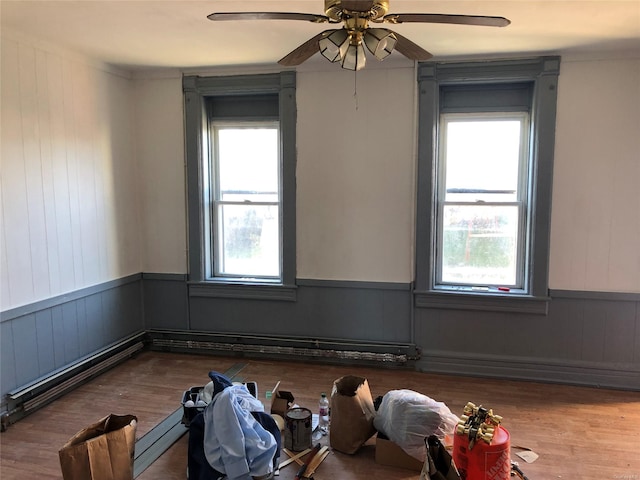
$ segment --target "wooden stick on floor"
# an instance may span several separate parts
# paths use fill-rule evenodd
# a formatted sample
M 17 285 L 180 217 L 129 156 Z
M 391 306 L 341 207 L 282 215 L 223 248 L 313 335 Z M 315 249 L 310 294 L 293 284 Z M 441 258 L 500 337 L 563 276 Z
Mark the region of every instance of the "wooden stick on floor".
M 300 459 L 308 454 L 312 449 L 307 449 L 299 453 L 295 454 L 284 447 L 282 450 L 287 454 L 290 458 L 280 463 L 278 468 L 280 469 L 294 462 L 301 466 L 304 462 Z
M 318 467 L 330 453 L 328 446 L 322 447 L 311 461 L 308 466 L 304 476 L 308 478 L 312 477 Z

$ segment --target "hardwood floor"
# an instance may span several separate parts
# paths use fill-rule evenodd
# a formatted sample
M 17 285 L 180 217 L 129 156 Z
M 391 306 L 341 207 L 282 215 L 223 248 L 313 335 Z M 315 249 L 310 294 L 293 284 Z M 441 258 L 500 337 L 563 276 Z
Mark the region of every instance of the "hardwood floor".
M 133 413 L 139 418 L 137 437 L 141 437 L 179 406 L 184 389 L 207 383 L 209 370 L 224 372 L 233 365 L 242 362 L 247 364 L 239 374 L 245 381 L 257 381 L 259 396 L 268 411 L 269 403 L 264 393 L 281 380 L 281 389 L 292 391 L 298 404 L 315 411 L 320 392 L 330 392 L 334 380 L 348 373 L 367 378 L 374 398 L 394 389 L 406 388 L 420 392 L 446 404 L 458 416 L 468 401 L 484 405 L 504 417 L 503 424 L 511 435 L 512 459 L 517 461 L 530 480 L 557 479 L 603 480 L 608 479 L 640 480 L 640 393 L 568 386 L 435 375 L 402 370 L 365 367 L 355 367 L 168 353 L 144 352 L 11 426 L 0 435 L 0 476 L 1 480 L 26 479 L 61 479 L 58 457 L 58 449 L 81 428 L 110 413 Z M 352 456 L 333 451 L 316 471 L 315 480 L 417 480 L 420 473 L 376 464 L 374 439 Z M 187 438 L 186 434 L 137 478 L 143 480 L 186 479 Z M 517 446 L 530 448 L 540 456 L 530 465 L 516 456 Z M 280 480 L 292 480 L 297 468 L 292 464 L 281 471 Z

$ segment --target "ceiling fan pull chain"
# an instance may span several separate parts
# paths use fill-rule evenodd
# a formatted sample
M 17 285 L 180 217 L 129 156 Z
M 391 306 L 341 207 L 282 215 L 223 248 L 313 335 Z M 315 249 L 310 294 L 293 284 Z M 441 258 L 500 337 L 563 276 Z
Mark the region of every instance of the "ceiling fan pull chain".
M 357 70 L 355 70 L 354 73 L 354 92 L 353 97 L 354 95 L 355 108 L 356 112 L 358 109 L 358 105 L 357 86 Z

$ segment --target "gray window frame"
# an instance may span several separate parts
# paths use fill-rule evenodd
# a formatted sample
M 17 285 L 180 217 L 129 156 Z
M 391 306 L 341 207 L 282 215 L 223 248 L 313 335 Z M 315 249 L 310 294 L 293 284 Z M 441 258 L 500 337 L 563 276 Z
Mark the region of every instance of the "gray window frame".
M 416 307 L 521 312 L 546 314 L 548 307 L 549 233 L 550 229 L 557 90 L 560 62 L 560 56 L 475 62 L 426 62 L 418 65 L 418 149 L 414 302 Z M 438 173 L 438 152 L 441 88 L 448 85 L 501 84 L 499 83 L 533 82 L 533 92 L 530 122 L 531 169 L 529 191 L 530 228 L 526 270 L 526 289 L 506 292 L 495 289 L 479 292 L 469 288 L 437 288 L 435 259 L 437 214 L 436 192 Z
M 296 187 L 295 176 L 296 154 L 296 75 L 292 70 L 273 74 L 224 76 L 214 77 L 183 76 L 187 189 L 188 253 L 189 272 L 188 277 L 190 296 L 263 299 L 295 301 L 296 297 L 296 202 Z M 232 102 L 233 96 L 257 95 L 278 93 L 278 117 L 280 133 L 281 176 L 282 260 L 281 282 L 276 282 L 258 279 L 207 278 L 207 251 L 210 251 L 211 233 L 207 228 L 208 203 L 205 194 L 208 173 L 204 171 L 205 157 L 209 155 L 209 126 L 211 98 L 227 98 Z

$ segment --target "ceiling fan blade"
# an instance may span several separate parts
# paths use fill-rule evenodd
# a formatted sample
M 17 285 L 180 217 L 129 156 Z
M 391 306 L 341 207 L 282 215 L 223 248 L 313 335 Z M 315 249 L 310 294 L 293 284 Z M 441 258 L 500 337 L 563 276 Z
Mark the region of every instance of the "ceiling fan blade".
M 242 20 L 296 20 L 309 21 L 315 23 L 323 23 L 331 21 L 327 16 L 314 14 L 287 12 L 222 12 L 220 13 L 213 13 L 207 16 L 207 18 L 213 21 Z
M 395 32 L 392 33 L 397 37 L 397 42 L 394 49 L 403 55 L 412 60 L 421 61 L 425 61 L 433 57 L 433 55 L 424 49 L 407 38 Z
M 463 15 L 433 14 L 409 13 L 407 14 L 389 14 L 384 17 L 384 22 L 395 24 L 413 22 L 469 25 L 490 26 L 503 27 L 511 24 L 510 20 L 503 17 L 489 16 Z
M 319 52 L 319 41 L 336 30 L 334 29 L 329 29 L 318 34 L 305 42 L 277 62 L 284 66 L 295 66 L 299 65 L 308 59 L 316 53 Z

